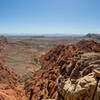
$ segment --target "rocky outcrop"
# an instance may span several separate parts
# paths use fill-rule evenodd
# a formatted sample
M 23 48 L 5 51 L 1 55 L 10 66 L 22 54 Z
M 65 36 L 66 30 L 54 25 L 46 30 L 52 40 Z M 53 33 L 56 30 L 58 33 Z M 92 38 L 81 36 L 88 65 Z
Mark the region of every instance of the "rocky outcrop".
M 1 63 L 0 64 L 0 83 L 4 83 L 12 85 L 10 84 L 14 84 L 18 82 L 20 78 L 10 69 L 5 66 Z
M 23 85 L 15 86 L 17 87 L 12 87 L 6 84 L 0 84 L 0 100 L 26 100 L 25 91 L 23 90 L 24 86 Z
M 97 91 L 95 91 L 97 81 L 94 73 L 94 70 L 99 70 L 100 72 L 100 53 L 86 53 L 84 54 L 79 56 L 79 54 L 77 57 L 73 58 L 72 62 L 66 67 L 66 73 L 58 79 L 58 99 L 56 100 L 83 100 L 83 99 L 85 100 L 100 100 L 100 90 L 99 85 L 100 87 L 100 81 L 97 88 Z M 93 99 L 93 95 L 95 94 L 95 98 Z
M 55 48 L 51 50 L 46 54 L 43 56 L 42 56 L 40 60 L 43 66 L 42 67 L 43 70 L 33 78 L 33 80 L 29 82 L 27 82 L 26 89 L 27 95 L 30 97 L 31 94 L 31 100 L 40 100 L 45 99 L 43 100 L 51 98 L 52 99 L 56 97 L 57 93 L 57 82 L 55 81 L 59 80 L 57 78 L 61 76 L 65 76 L 66 72 L 66 69 L 72 61 L 74 64 L 73 58 L 78 55 L 83 55 L 81 54 L 92 52 L 99 53 L 100 51 L 100 43 L 94 42 L 96 41 L 89 40 L 85 41 L 87 40 L 83 40 L 78 43 L 76 44 L 71 44 L 67 46 L 63 45 L 59 45 Z M 72 71 L 74 67 L 73 66 L 69 68 L 72 69 L 68 71 L 69 75 L 70 75 L 71 72 L 69 71 Z M 71 77 L 75 76 L 74 75 L 74 71 L 72 75 Z M 77 73 L 76 69 L 75 72 Z M 83 73 L 82 75 L 84 75 Z M 33 92 L 30 92 L 31 91 Z
M 25 92 L 24 89 L 24 85 L 17 85 L 17 84 L 20 79 L 13 71 L 4 65 L 5 60 L 0 54 L 0 100 L 26 100 Z
M 89 38 L 93 39 L 100 40 L 100 34 L 88 33 L 85 37 L 85 38 Z
M 32 96 L 30 100 L 45 100 L 49 98 L 55 98 L 55 97 L 57 93 L 56 89 L 57 91 L 56 80 L 57 76 L 59 76 L 60 75 L 59 70 L 58 68 L 53 68 L 52 70 L 52 68 L 48 70 L 45 70 L 41 72 L 32 79 L 32 81 L 27 81 L 25 85 L 25 87 L 26 93 L 29 99 L 32 94 Z

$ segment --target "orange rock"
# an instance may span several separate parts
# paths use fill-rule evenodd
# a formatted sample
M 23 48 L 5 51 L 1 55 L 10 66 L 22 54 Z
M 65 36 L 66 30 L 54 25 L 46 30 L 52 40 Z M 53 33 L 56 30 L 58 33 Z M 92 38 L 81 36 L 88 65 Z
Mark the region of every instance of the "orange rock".
M 24 87 L 25 86 L 21 85 L 14 87 L 10 87 L 9 85 L 5 84 L 0 84 L 0 100 L 26 100 L 25 91 L 24 92 Z

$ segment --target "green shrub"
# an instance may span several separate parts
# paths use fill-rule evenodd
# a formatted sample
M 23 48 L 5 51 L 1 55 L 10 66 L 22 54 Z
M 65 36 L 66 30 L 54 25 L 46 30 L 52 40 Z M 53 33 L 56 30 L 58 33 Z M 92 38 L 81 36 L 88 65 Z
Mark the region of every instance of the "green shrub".
M 34 57 L 34 61 L 37 65 L 38 63 L 38 58 Z
M 43 64 L 41 64 L 41 70 L 45 69 L 44 68 Z

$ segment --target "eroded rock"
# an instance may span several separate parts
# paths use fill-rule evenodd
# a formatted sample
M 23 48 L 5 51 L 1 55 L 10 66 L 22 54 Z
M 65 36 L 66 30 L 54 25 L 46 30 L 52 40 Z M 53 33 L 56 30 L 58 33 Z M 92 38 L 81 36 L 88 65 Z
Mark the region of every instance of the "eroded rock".
M 77 62 L 70 64 L 69 69 L 70 69 L 72 70 L 68 70 L 68 69 L 66 66 L 67 72 L 67 73 L 69 72 L 71 73 L 67 74 L 64 75 L 68 77 L 66 78 L 62 78 L 65 76 L 60 77 L 59 80 L 63 80 L 58 83 L 58 93 L 61 95 L 60 98 L 62 95 L 63 99 L 64 100 L 92 100 L 93 96 L 95 93 L 95 97 L 94 100 L 99 100 L 100 100 L 100 81 L 97 87 L 98 88 L 95 92 L 95 89 L 97 84 L 97 80 L 94 74 L 94 70 L 96 69 L 96 70 L 100 71 L 100 53 L 95 53 L 91 52 L 93 53 L 86 53 L 82 55 L 78 58 L 77 57 L 73 58 L 72 62 L 75 61 Z M 60 100 L 62 100 L 61 98 Z
M 24 89 L 24 85 L 21 85 L 12 87 L 6 84 L 0 84 L 0 100 L 26 100 L 25 92 Z

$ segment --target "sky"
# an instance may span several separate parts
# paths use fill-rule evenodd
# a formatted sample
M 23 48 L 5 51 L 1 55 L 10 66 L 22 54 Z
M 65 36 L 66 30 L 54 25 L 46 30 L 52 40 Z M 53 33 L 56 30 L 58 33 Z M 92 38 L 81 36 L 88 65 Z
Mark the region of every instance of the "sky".
M 0 0 L 0 33 L 18 34 L 22 34 L 26 33 L 27 34 L 38 34 L 42 33 L 45 34 L 56 33 L 75 34 L 95 33 L 100 33 L 100 0 Z

